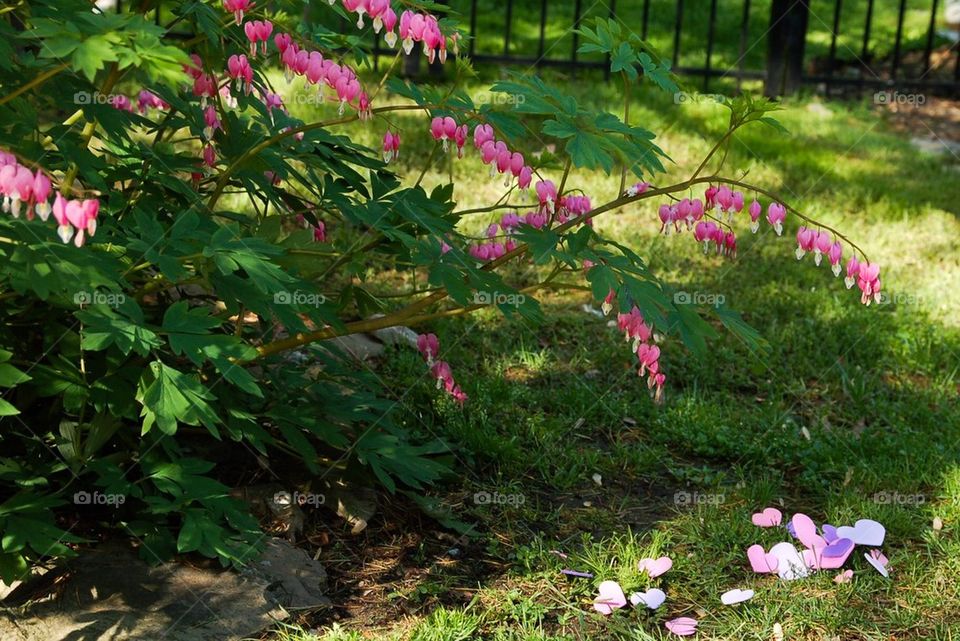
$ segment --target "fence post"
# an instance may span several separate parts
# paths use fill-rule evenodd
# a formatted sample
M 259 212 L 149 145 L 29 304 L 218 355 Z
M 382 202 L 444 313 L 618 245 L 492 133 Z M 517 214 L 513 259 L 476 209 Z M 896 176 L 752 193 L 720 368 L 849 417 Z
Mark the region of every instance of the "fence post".
M 768 41 L 767 66 L 764 93 L 769 97 L 794 94 L 799 88 L 802 80 L 805 44 L 809 15 L 809 0 L 773 0 L 771 7 L 770 27 L 767 35 Z

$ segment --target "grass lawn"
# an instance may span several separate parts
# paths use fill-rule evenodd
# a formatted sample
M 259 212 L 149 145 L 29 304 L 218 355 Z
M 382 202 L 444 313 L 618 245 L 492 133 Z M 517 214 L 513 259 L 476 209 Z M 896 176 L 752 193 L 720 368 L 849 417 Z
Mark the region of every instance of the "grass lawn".
M 665 282 L 691 294 L 721 296 L 768 340 L 770 353 L 758 358 L 728 334 L 710 344 L 709 356 L 698 361 L 672 339 L 661 345 L 668 382 L 665 404 L 656 407 L 634 370 L 628 345 L 605 320 L 581 310 L 588 296 L 566 293 L 543 298 L 547 321 L 537 327 L 486 312 L 417 329 L 434 332 L 470 399 L 462 410 L 434 392 L 416 353 L 396 352 L 380 369 L 410 427 L 447 439 L 458 475 L 434 493 L 470 531 L 460 540 L 432 520 L 414 529 L 388 505 L 360 539 L 339 539 L 322 550 L 321 561 L 368 572 L 362 581 L 334 570 L 336 612 L 312 615 L 270 638 L 294 641 L 379 638 L 425 640 L 666 639 L 663 621 L 682 615 L 700 619 L 699 639 L 773 639 L 777 623 L 787 639 L 960 639 L 960 265 L 959 162 L 923 155 L 890 131 L 881 114 L 864 103 L 824 103 L 807 98 L 789 101 L 776 117 L 793 133 L 785 137 L 763 127 L 744 130 L 731 146 L 725 172 L 781 192 L 795 207 L 849 233 L 883 268 L 889 303 L 867 308 L 824 267 L 793 258 L 795 221 L 779 239 L 764 226 L 757 237 L 742 229 L 739 256 L 733 263 L 702 254 L 688 235 L 663 237 L 652 201 L 598 218 L 597 226 L 638 251 Z M 750 524 L 750 513 L 772 504 L 834 525 L 872 517 L 885 525 L 892 578 L 884 579 L 855 551 L 853 582 L 837 586 L 832 570 L 793 582 L 751 572 L 744 550 L 756 542 L 768 547 L 788 537 L 783 530 L 762 530 Z M 653 130 L 675 163 L 655 184 L 686 177 L 725 126 L 726 110 L 714 104 L 674 105 L 670 98 L 643 91 L 631 106 L 631 120 Z M 461 208 L 488 205 L 501 191 L 471 150 L 466 159 L 428 171 L 425 185 L 439 184 L 453 171 Z M 666 604 L 655 612 L 624 609 L 604 618 L 590 606 L 603 579 L 617 579 L 628 592 L 656 585 L 667 592 Z M 424 119 L 411 117 L 394 121 L 403 131 L 402 170 L 416 177 L 431 146 Z M 614 196 L 618 179 L 575 171 L 568 182 L 601 203 Z M 613 87 L 585 82 L 568 86 L 580 100 L 617 105 Z M 635 568 L 640 557 L 672 556 L 674 569 L 653 581 Z M 720 604 L 719 595 L 732 587 L 756 590 L 754 600 L 732 608 Z M 473 498 L 482 492 L 513 497 L 508 504 L 482 504 Z M 559 573 L 563 567 L 595 573 L 595 579 L 570 579 Z M 384 125 L 353 132 L 374 145 Z M 517 283 L 533 282 L 527 267 L 513 273 Z M 470 221 L 478 231 L 491 220 Z

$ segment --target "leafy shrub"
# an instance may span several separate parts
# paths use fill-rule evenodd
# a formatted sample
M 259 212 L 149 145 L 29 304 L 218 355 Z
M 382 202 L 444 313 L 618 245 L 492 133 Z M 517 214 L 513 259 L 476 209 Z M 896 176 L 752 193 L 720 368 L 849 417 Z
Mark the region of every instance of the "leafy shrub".
M 761 217 L 760 203 L 744 204 L 742 188 L 768 199 L 767 217 L 780 233 L 787 210 L 771 192 L 707 171 L 738 128 L 754 122 L 773 127 L 772 104 L 743 97 L 729 103 L 730 129 L 686 181 L 651 187 L 666 158 L 652 133 L 611 113 L 591 110 L 536 77 L 515 75 L 490 87 L 501 103 L 476 105 L 461 85 L 472 74 L 467 60 L 456 57 L 453 85 L 435 88 L 393 78 L 400 53 L 380 80 L 371 69 L 353 18 L 372 20 L 390 45 L 444 62 L 462 42 L 454 17 L 432 18 L 433 4 L 397 15 L 387 0 L 346 0 L 341 4 L 226 0 L 223 7 L 199 1 L 135 5 L 120 13 L 102 12 L 85 0 L 31 0 L 0 9 L 0 166 L 3 323 L 0 332 L 0 535 L 0 578 L 9 583 L 42 556 L 67 554 L 104 522 L 137 539 L 151 561 L 191 550 L 231 563 L 245 560 L 261 538 L 257 523 L 229 490 L 252 465 L 299 470 L 315 477 L 342 470 L 372 474 L 388 490 L 424 488 L 444 475 L 443 445 L 397 421 L 381 382 L 320 341 L 495 306 L 508 316 L 540 320 L 536 292 L 545 287 L 587 289 L 608 311 L 617 308 L 620 328 L 632 340 L 640 372 L 659 401 L 666 379 L 658 344 L 675 349 L 674 337 L 698 353 L 716 333 L 711 316 L 759 350 L 763 340 L 723 305 L 677 300 L 634 251 L 593 231 L 591 218 L 646 198 L 674 199 L 659 210 L 664 232 L 688 230 L 711 251 L 735 257 L 734 219 Z M 427 167 L 445 153 L 476 154 L 507 182 L 503 198 L 480 210 L 458 208 L 451 183 L 426 191 L 420 177 L 403 179 L 389 165 L 411 137 L 432 135 L 437 142 Z M 667 92 L 679 91 L 668 65 L 614 21 L 595 20 L 582 29 L 583 51 L 608 54 L 626 89 L 647 82 Z M 271 84 L 279 70 L 325 97 L 324 119 L 306 123 L 289 115 Z M 459 403 L 469 402 L 435 336 L 424 333 L 417 344 L 434 379 Z M 621 197 L 596 207 L 573 182 L 575 168 L 621 174 Z M 384 298 L 365 279 L 380 270 L 426 273 L 429 287 Z M 810 221 L 798 234 L 799 246 L 838 265 L 844 237 Z M 383 153 L 354 141 L 339 128 L 358 120 L 384 133 Z M 853 260 L 847 268 L 868 302 L 880 286 L 874 266 Z M 468 213 L 497 217 L 483 240 L 467 237 L 460 222 Z M 420 127 L 403 131 L 389 118 L 401 110 L 421 115 Z M 505 270 L 523 259 L 538 265 L 535 281 Z M 93 520 L 79 518 L 71 502 L 95 507 Z M 398 104 L 375 105 L 383 90 L 398 96 Z M 706 187 L 706 200 L 673 197 Z

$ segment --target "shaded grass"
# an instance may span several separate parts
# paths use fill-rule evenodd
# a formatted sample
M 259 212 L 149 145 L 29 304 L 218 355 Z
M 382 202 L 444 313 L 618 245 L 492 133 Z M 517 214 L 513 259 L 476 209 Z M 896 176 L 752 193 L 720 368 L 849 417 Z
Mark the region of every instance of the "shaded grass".
M 711 344 L 707 358 L 695 359 L 673 339 L 662 344 L 662 366 L 668 377 L 668 401 L 655 407 L 633 370 L 628 346 L 604 321 L 579 309 L 588 297 L 570 294 L 543 297 L 547 321 L 536 327 L 486 312 L 417 329 L 434 331 L 471 400 L 462 411 L 422 383 L 422 363 L 415 354 L 399 353 L 387 363 L 383 376 L 411 393 L 402 405 L 426 430 L 449 440 L 465 474 L 442 491 L 458 518 L 472 522 L 477 543 L 470 554 L 507 563 L 508 570 L 481 583 L 468 607 L 437 606 L 423 616 L 385 630 L 323 633 L 323 638 L 496 639 L 663 638 L 663 620 L 684 614 L 701 619 L 700 639 L 769 639 L 777 622 L 790 639 L 955 639 L 960 612 L 960 466 L 958 380 L 960 373 L 960 260 L 956 162 L 922 155 L 887 129 L 880 113 L 861 103 L 820 103 L 807 99 L 789 102 L 778 117 L 793 134 L 785 137 L 763 128 L 747 130 L 731 145 L 726 170 L 780 191 L 796 207 L 846 231 L 883 265 L 890 304 L 865 308 L 825 268 L 792 259 L 792 225 L 780 240 L 767 230 L 753 238 L 743 230 L 739 258 L 733 263 L 702 255 L 689 237 L 658 236 L 654 202 L 598 218 L 598 229 L 635 248 L 666 283 L 681 291 L 722 296 L 770 341 L 770 354 L 759 358 L 727 334 Z M 751 574 L 743 552 L 752 543 L 774 544 L 784 533 L 758 530 L 749 523 L 750 513 L 772 503 L 809 514 L 818 522 L 847 523 L 866 516 L 885 523 L 893 578 L 886 581 L 854 554 L 855 582 L 837 586 L 828 572 L 790 583 Z M 725 127 L 724 109 L 712 104 L 674 106 L 668 98 L 641 92 L 631 109 L 634 121 L 662 134 L 659 141 L 675 161 L 657 184 L 684 177 Z M 425 187 L 454 178 L 460 207 L 482 206 L 496 199 L 500 188 L 471 153 L 462 161 L 441 160 L 426 173 Z M 623 612 L 605 619 L 590 609 L 597 582 L 612 577 L 631 590 L 659 584 L 668 592 L 668 603 L 657 613 Z M 417 175 L 432 146 L 423 117 L 403 116 L 392 120 L 405 134 L 398 172 Z M 575 172 L 568 182 L 601 203 L 615 196 L 618 178 Z M 635 570 L 639 557 L 672 555 L 675 569 L 653 582 Z M 608 107 L 616 101 L 608 86 L 571 87 L 579 100 Z M 738 608 L 721 607 L 718 594 L 733 587 L 756 589 L 755 600 Z M 475 491 L 524 496 L 520 505 L 474 504 Z M 384 124 L 349 129 L 355 138 L 375 146 Z M 568 580 L 558 573 L 563 566 L 593 571 L 596 580 Z M 480 215 L 465 223 L 467 229 L 482 229 L 490 220 Z M 523 285 L 533 276 L 522 266 L 511 277 Z M 942 532 L 930 527 L 935 515 L 946 523 Z M 571 554 L 564 562 L 549 551 L 554 548 Z

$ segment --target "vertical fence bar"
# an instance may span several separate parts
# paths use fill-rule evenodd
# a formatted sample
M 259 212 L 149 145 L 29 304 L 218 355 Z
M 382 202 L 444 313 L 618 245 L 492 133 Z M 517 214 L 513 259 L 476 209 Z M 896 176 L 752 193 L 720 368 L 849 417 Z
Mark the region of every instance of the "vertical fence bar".
M 545 49 L 545 34 L 547 18 L 547 0 L 541 0 L 541 13 L 537 61 L 538 65 L 544 57 Z
M 924 65 L 923 76 L 926 76 L 931 67 L 931 60 L 936 21 L 936 14 L 938 7 L 938 0 L 933 0 L 931 13 L 924 52 Z
M 900 64 L 901 50 L 901 43 L 903 32 L 903 28 L 906 5 L 906 0 L 900 0 L 897 27 L 891 72 L 891 78 L 895 81 L 897 74 Z
M 681 35 L 683 14 L 683 0 L 677 0 L 676 21 L 674 39 L 674 47 L 672 61 L 672 65 L 675 69 L 678 65 L 680 50 Z
M 582 6 L 581 0 L 576 0 L 574 8 L 574 30 L 572 36 L 572 43 L 571 61 L 573 69 L 576 70 L 578 59 L 579 37 L 578 30 L 580 26 Z
M 861 59 L 861 65 L 865 66 L 868 64 L 867 59 L 869 52 L 869 38 L 872 24 L 873 4 L 874 4 L 873 0 L 868 0 L 864 34 L 860 59 Z M 860 77 L 862 81 L 864 75 L 865 69 L 861 68 Z
M 746 53 L 747 41 L 749 34 L 749 21 L 751 4 L 750 0 L 744 0 L 744 5 L 740 38 L 738 58 L 738 74 L 736 82 L 736 88 L 738 93 L 740 93 L 742 80 L 745 64 L 744 60 Z
M 611 59 L 609 55 L 607 55 L 604 70 L 604 76 L 606 80 L 610 79 L 611 72 L 610 71 Z M 616 17 L 616 4 L 615 0 L 610 0 L 609 11 L 609 19 L 614 20 Z
M 470 25 L 470 32 L 469 55 L 473 59 L 475 52 L 475 46 L 477 39 L 477 6 L 478 0 L 471 0 Z
M 829 56 L 829 62 L 828 77 L 832 77 L 836 66 L 836 57 L 837 43 L 839 31 L 842 8 L 842 0 L 836 0 L 833 22 L 833 27 L 831 35 L 831 42 Z
M 511 31 L 513 0 L 507 0 L 506 15 L 506 20 L 504 36 L 504 55 L 509 56 L 509 50 Z
M 704 93 L 709 91 L 712 52 L 714 41 L 717 4 L 717 0 L 711 0 L 709 21 L 708 26 L 707 44 L 703 85 Z
M 644 0 L 643 10 L 642 17 L 642 29 L 641 36 L 643 40 L 647 40 L 649 18 L 650 0 Z

